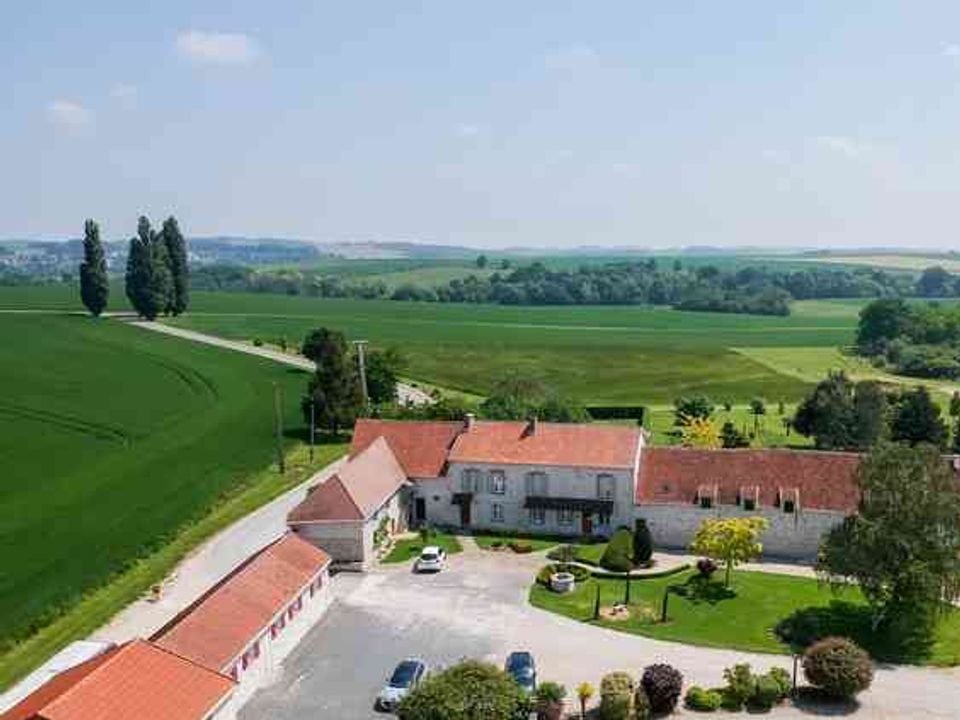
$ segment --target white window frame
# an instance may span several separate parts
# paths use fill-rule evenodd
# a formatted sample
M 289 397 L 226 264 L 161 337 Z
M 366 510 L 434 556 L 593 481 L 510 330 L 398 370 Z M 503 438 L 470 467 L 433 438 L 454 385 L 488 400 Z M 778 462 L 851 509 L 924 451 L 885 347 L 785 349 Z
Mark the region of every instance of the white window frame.
M 498 502 L 491 503 L 491 522 L 503 523 L 504 519 L 503 504 Z
M 574 511 L 569 508 L 559 508 L 557 511 L 557 521 L 559 526 L 571 526 L 574 522 Z
M 505 472 L 500 470 L 492 470 L 490 473 L 490 490 L 493 495 L 504 495 L 506 492 L 506 481 Z
M 530 525 L 541 526 L 545 525 L 545 509 L 540 507 L 529 508 Z

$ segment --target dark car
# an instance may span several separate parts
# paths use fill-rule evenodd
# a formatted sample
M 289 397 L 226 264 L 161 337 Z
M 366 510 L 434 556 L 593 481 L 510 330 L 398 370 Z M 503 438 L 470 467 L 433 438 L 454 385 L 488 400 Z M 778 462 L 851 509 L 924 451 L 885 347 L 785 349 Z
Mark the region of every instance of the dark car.
M 391 712 L 395 710 L 405 696 L 420 683 L 427 673 L 427 664 L 421 660 L 414 658 L 401 661 L 396 667 L 386 685 L 381 691 L 377 698 L 376 705 L 377 709 Z
M 532 695 L 536 690 L 537 681 L 536 676 L 536 668 L 533 656 L 528 651 L 518 651 L 510 654 L 507 659 L 505 665 L 505 671 L 514 678 L 524 691 Z

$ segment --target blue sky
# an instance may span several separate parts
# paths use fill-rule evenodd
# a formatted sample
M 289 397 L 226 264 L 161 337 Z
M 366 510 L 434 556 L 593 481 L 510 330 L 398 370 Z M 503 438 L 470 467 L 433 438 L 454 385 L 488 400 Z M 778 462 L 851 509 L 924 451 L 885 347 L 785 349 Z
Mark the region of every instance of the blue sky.
M 494 247 L 608 245 L 655 247 L 693 245 L 956 247 L 960 183 L 960 2 L 664 2 L 261 2 L 36 2 L 6 2 L 1 10 L 0 85 L 6 92 L 0 119 L 0 238 L 78 236 L 86 216 L 98 218 L 110 239 L 130 236 L 138 214 L 176 214 L 188 233 L 294 237 L 321 241 L 404 240 Z

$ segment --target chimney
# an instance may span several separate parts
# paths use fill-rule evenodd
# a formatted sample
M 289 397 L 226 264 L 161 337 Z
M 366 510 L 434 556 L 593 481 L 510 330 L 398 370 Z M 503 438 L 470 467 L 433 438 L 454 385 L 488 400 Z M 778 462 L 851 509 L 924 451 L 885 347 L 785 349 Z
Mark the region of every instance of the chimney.
M 475 414 L 469 412 L 464 415 L 464 432 L 469 432 L 473 430 L 475 422 Z
M 528 420 L 526 429 L 525 430 L 525 434 L 528 436 L 536 436 L 538 429 L 538 419 L 536 415 L 532 415 Z

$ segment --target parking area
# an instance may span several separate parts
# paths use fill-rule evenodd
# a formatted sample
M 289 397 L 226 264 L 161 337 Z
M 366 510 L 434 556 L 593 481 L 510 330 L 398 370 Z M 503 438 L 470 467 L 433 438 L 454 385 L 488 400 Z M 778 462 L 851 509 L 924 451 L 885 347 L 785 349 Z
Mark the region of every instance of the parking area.
M 788 657 L 701 648 L 659 641 L 589 626 L 530 607 L 526 602 L 529 584 L 544 558 L 482 552 L 471 546 L 464 554 L 451 556 L 445 571 L 432 575 L 413 575 L 409 566 L 381 567 L 365 575 L 339 575 L 335 580 L 336 603 L 285 662 L 282 675 L 275 684 L 259 692 L 240 713 L 241 720 L 301 720 L 305 718 L 338 718 L 346 720 L 388 717 L 373 710 L 374 699 L 398 660 L 415 655 L 433 666 L 446 665 L 465 657 L 487 659 L 500 665 L 511 650 L 528 649 L 536 656 L 540 680 L 551 679 L 565 684 L 570 692 L 584 679 L 597 686 L 603 673 L 620 669 L 637 673 L 653 662 L 670 662 L 684 673 L 687 684 L 720 685 L 722 669 L 738 662 L 750 662 L 756 669 L 790 665 Z M 959 673 L 955 670 L 895 668 L 878 670 L 874 688 L 862 697 L 863 704 L 854 717 L 875 720 L 894 718 L 955 718 Z M 792 708 L 779 708 L 766 717 L 806 717 L 810 714 Z

